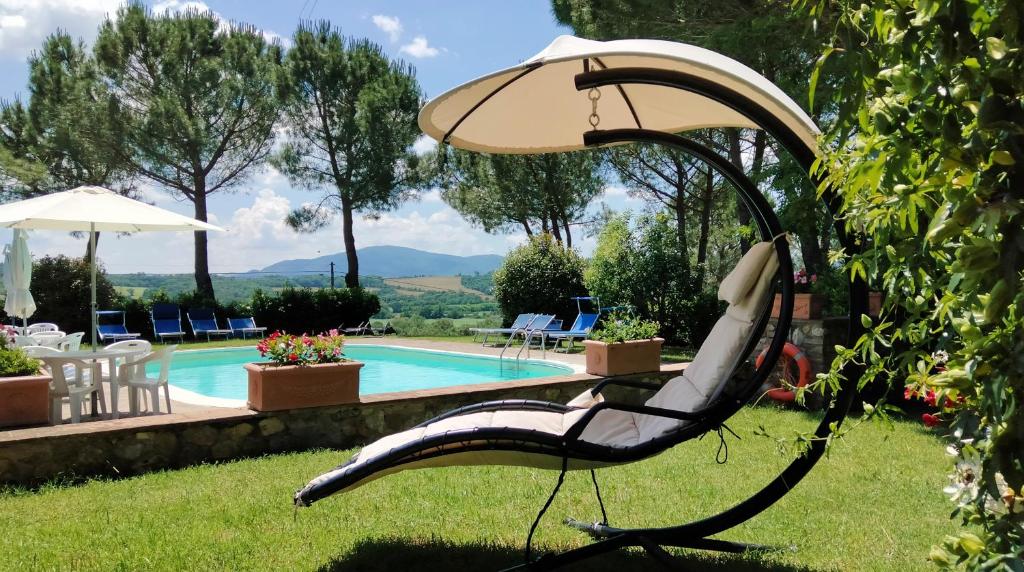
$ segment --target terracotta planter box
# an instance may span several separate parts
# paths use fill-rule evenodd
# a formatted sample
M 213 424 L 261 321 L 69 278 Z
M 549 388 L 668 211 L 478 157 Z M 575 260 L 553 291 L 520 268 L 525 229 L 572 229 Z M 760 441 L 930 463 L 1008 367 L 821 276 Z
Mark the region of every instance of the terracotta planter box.
M 250 363 L 243 365 L 248 374 L 248 407 L 258 411 L 272 411 L 311 407 L 335 405 L 359 401 L 359 373 L 364 364 L 359 362 L 350 361 L 346 362 L 300 366 L 276 366 L 266 363 Z
M 45 424 L 49 423 L 50 401 L 49 387 L 52 380 L 51 376 L 41 371 L 38 375 L 23 376 L 0 378 L 0 428 Z
M 796 293 L 794 297 L 793 319 L 820 319 L 822 316 L 825 300 L 821 295 L 810 293 Z M 772 312 L 772 317 L 777 319 L 780 315 L 781 307 L 781 294 L 776 294 L 774 300 Z
M 584 341 L 586 361 L 586 372 L 593 375 L 608 376 L 614 376 L 656 371 L 660 370 L 661 361 L 660 353 L 664 338 L 654 338 L 645 340 L 638 340 L 609 344 L 601 341 L 589 340 Z

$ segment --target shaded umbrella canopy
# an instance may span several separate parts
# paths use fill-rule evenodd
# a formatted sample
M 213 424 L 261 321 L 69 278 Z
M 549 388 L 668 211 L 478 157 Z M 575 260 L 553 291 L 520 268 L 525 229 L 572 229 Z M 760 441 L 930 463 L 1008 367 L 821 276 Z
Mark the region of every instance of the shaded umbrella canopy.
M 9 316 L 27 319 L 36 311 L 36 305 L 29 290 L 32 276 L 32 260 L 27 246 L 26 231 L 15 228 L 11 244 L 5 247 L 3 281 L 6 292 L 4 311 Z
M 790 128 L 811 149 L 816 149 L 817 128 L 803 110 L 778 87 L 750 68 L 723 55 L 696 46 L 657 40 L 621 40 L 602 42 L 561 35 L 537 55 L 519 65 L 470 81 L 431 100 L 420 112 L 419 125 L 426 134 L 459 148 L 491 153 L 543 153 L 584 149 L 582 134 L 592 129 L 588 119 L 592 110 L 587 90 L 577 91 L 573 78 L 584 70 L 584 61 L 593 71 L 609 68 L 645 68 L 681 72 L 735 90 L 754 101 Z M 632 84 L 602 87 L 597 109 L 601 130 L 641 128 L 673 133 L 702 128 L 731 127 L 758 128 L 748 117 L 704 95 L 659 85 Z
M 107 231 L 128 232 L 151 231 L 223 231 L 219 227 L 170 211 L 122 196 L 107 189 L 91 186 L 82 186 L 71 190 L 0 205 L 0 227 L 9 228 L 61 230 L 74 231 Z
M 107 189 L 93 186 L 82 186 L 71 190 L 0 205 L 0 227 L 19 229 L 41 229 L 90 232 L 90 240 L 94 247 L 95 233 L 104 231 L 127 232 L 156 231 L 223 231 L 220 227 L 125 197 Z M 91 270 L 92 346 L 95 351 L 97 345 L 96 256 L 91 258 Z

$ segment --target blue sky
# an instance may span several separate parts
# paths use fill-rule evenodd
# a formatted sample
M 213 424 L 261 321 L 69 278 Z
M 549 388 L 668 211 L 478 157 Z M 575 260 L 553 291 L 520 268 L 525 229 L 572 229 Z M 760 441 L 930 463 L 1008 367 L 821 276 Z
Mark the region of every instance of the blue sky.
M 304 0 L 281 1 L 223 0 L 192 1 L 165 0 L 147 3 L 156 11 L 179 10 L 189 6 L 212 10 L 220 19 L 250 23 L 286 43 L 300 20 L 328 19 L 347 35 L 367 38 L 380 44 L 392 56 L 413 64 L 425 95 L 431 97 L 474 77 L 516 64 L 541 51 L 555 36 L 572 32 L 555 24 L 548 0 L 418 2 L 414 1 Z M 269 168 L 254 175 L 238 192 L 210 196 L 211 221 L 228 228 L 227 233 L 212 233 L 210 243 L 211 270 L 225 272 L 250 270 L 286 258 L 304 258 L 343 250 L 337 222 L 313 235 L 294 233 L 282 223 L 287 211 L 319 195 L 292 189 L 282 175 Z M 90 44 L 103 17 L 116 11 L 120 0 L 0 0 L 0 97 L 8 99 L 25 94 L 27 77 L 26 57 L 52 32 L 62 28 Z M 471 227 L 440 200 L 436 190 L 376 220 L 357 219 L 355 226 L 357 247 L 391 244 L 462 255 L 505 252 L 524 238 L 519 234 L 495 236 Z M 98 253 L 110 272 L 190 273 L 192 266 L 192 234 L 155 233 L 102 239 Z M 31 233 L 30 248 L 35 256 L 62 253 L 81 257 L 85 241 L 59 232 L 38 231 Z M 179 202 L 158 187 L 149 186 L 144 190 L 147 199 L 165 208 L 191 215 L 191 204 Z M 613 208 L 640 208 L 640 203 L 625 196 L 621 188 L 609 188 L 604 200 Z M 587 254 L 593 247 L 593 240 L 584 240 L 580 248 Z M 423 139 L 417 146 L 427 148 L 431 142 Z M 7 242 L 10 233 L 6 231 L 0 238 Z

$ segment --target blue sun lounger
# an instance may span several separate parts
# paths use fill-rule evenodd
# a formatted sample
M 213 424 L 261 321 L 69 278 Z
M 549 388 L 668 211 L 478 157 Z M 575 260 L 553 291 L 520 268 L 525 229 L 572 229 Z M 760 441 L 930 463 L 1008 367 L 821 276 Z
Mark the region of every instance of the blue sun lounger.
M 587 338 L 599 318 L 599 314 L 593 313 L 579 313 L 571 328 L 565 331 L 551 332 L 546 334 L 547 339 L 553 341 L 553 349 L 558 352 L 558 348 L 563 341 L 568 341 L 564 351 L 567 352 L 572 349 L 574 341 L 578 339 L 582 340 Z
M 218 327 L 215 314 L 212 309 L 206 308 L 199 308 L 195 309 L 190 309 L 186 314 L 193 332 L 194 338 L 198 339 L 200 334 L 204 334 L 209 342 L 211 336 L 223 336 L 226 338 L 232 334 L 232 330 L 228 329 L 222 329 Z
M 177 338 L 183 342 L 186 334 L 181 323 L 180 310 L 177 304 L 170 303 L 154 303 L 150 311 L 154 334 L 154 339 L 164 343 L 167 338 Z
M 476 337 L 479 333 L 483 335 L 483 340 L 482 345 L 486 346 L 489 337 L 493 335 L 510 336 L 528 326 L 535 316 L 535 314 L 520 314 L 513 322 L 511 326 L 507 328 L 469 328 L 474 335 L 474 341 L 476 341 Z
M 138 338 L 141 334 L 128 332 L 126 325 L 126 319 L 125 312 L 120 310 L 96 310 L 97 326 L 97 332 L 100 343 L 113 342 Z M 116 320 L 115 324 L 110 322 Z M 104 321 L 108 322 L 104 325 Z
M 233 336 L 237 337 L 240 334 L 244 340 L 248 334 L 252 334 L 256 336 L 260 336 L 264 335 L 267 329 L 266 327 L 260 327 L 255 325 L 254 317 L 250 316 L 241 318 L 228 318 L 228 324 Z

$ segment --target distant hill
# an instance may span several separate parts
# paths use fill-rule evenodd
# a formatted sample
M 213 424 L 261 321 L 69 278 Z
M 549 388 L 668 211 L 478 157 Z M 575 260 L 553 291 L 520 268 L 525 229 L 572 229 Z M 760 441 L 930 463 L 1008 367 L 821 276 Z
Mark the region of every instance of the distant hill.
M 428 252 L 410 248 L 394 246 L 372 246 L 357 250 L 361 275 L 380 276 L 386 278 L 417 276 L 450 276 L 461 274 L 487 273 L 493 271 L 501 264 L 504 257 L 497 255 L 460 256 Z M 326 272 L 331 261 L 336 263 L 335 272 L 339 279 L 348 270 L 344 251 L 311 259 L 298 259 L 279 261 L 258 271 L 269 272 L 287 275 L 313 271 Z

